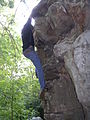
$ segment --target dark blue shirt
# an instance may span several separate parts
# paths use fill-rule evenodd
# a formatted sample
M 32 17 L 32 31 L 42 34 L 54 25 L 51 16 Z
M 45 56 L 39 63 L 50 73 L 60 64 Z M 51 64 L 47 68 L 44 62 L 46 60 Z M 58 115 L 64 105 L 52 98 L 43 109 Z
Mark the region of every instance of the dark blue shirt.
M 33 25 L 32 27 L 31 22 L 29 18 L 26 24 L 25 24 L 22 30 L 21 37 L 22 37 L 23 47 L 23 51 L 29 47 L 31 45 L 32 45 L 34 49 L 34 44 L 33 31 L 32 33 Z

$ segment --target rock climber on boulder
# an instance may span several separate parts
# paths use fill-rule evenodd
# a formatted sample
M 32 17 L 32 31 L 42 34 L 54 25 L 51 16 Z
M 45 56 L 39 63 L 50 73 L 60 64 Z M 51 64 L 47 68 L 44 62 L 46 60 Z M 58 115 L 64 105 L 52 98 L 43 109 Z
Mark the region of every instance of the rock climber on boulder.
M 44 74 L 43 71 L 42 66 L 40 62 L 40 60 L 36 52 L 35 53 L 34 45 L 34 41 L 33 34 L 32 29 L 33 31 L 33 26 L 31 25 L 31 21 L 32 17 L 30 16 L 27 21 L 22 30 L 21 37 L 22 37 L 23 49 L 23 54 L 26 58 L 30 59 L 36 68 L 37 74 L 39 80 L 41 91 L 41 95 L 39 96 L 42 96 L 45 86 Z

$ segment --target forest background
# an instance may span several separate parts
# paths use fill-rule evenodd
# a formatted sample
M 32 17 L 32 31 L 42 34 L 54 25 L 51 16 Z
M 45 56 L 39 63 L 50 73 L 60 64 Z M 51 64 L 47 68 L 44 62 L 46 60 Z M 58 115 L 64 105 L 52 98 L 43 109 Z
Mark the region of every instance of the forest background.
M 0 0 L 0 120 L 32 120 L 30 119 L 34 116 L 43 116 L 43 111 L 41 105 L 41 103 L 39 97 L 40 86 L 39 85 L 38 80 L 35 75 L 35 69 L 32 63 L 22 55 L 22 42 L 20 36 L 20 34 L 16 31 L 19 30 L 18 26 L 15 20 L 19 6 L 22 3 L 26 5 L 26 1 L 24 0 L 20 0 L 19 3 L 19 4 L 15 10 L 14 7 L 15 1 L 11 0 Z

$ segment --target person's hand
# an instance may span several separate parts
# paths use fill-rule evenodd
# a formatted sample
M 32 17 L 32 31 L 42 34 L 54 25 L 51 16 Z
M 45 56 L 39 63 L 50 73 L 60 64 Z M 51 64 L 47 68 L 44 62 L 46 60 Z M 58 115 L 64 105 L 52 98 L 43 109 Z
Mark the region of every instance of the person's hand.
M 31 18 L 32 20 L 31 15 L 28 19 L 28 20 L 31 24 Z

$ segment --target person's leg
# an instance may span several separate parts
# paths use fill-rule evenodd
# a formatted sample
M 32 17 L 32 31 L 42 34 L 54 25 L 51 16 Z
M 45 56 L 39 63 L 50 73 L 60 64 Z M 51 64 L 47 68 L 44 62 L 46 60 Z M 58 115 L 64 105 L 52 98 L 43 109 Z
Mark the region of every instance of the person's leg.
M 40 88 L 43 90 L 45 86 L 45 83 L 43 70 L 41 65 L 40 60 L 38 56 L 35 51 L 31 51 L 29 52 L 30 51 L 26 52 L 23 53 L 25 57 L 26 57 L 32 61 L 37 70 L 37 74 L 39 79 L 40 84 Z

